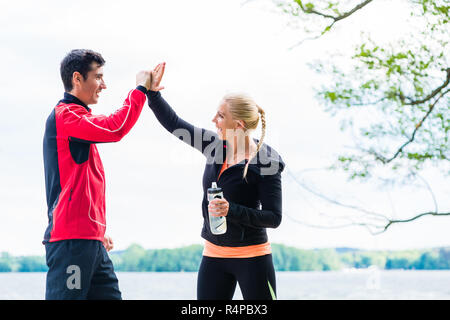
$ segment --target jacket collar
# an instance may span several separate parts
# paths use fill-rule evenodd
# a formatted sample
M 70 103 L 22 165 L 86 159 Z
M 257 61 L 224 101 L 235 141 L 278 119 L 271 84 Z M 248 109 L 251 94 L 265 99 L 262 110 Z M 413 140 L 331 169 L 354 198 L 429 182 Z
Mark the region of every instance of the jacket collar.
M 83 106 L 86 110 L 90 112 L 91 110 L 88 106 L 75 96 L 67 92 L 64 92 L 64 98 L 58 102 L 67 104 L 71 103 Z
M 281 157 L 276 150 L 272 148 L 263 142 L 262 146 L 255 157 L 251 161 L 248 169 L 260 175 L 270 174 L 274 174 L 279 171 L 280 173 L 284 170 L 285 164 Z M 226 141 L 222 140 L 223 152 L 222 156 L 225 157 L 227 145 Z M 245 159 L 235 165 L 239 166 L 245 166 L 249 160 Z M 216 166 L 216 170 L 220 170 L 221 164 Z M 255 143 L 259 143 L 259 140 L 254 138 Z

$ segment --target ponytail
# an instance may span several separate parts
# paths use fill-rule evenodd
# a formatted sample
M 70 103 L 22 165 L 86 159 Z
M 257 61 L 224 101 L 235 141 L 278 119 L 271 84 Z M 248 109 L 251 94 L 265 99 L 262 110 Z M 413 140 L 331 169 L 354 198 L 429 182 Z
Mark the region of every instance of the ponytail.
M 262 129 L 261 137 L 257 145 L 257 149 L 256 150 L 250 157 L 247 163 L 244 168 L 243 177 L 245 180 L 248 171 L 248 167 L 252 159 L 256 156 L 260 149 L 263 143 L 264 137 L 265 137 L 266 125 L 265 112 L 260 106 L 256 105 L 259 114 L 261 119 L 261 131 Z

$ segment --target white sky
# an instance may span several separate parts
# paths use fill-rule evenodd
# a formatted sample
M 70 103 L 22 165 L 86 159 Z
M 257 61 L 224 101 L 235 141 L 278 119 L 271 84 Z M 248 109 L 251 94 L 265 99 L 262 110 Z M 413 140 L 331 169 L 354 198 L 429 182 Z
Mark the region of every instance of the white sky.
M 109 114 L 120 106 L 128 91 L 135 86 L 135 75 L 140 69 L 151 68 L 163 60 L 167 63 L 163 95 L 180 116 L 198 126 L 214 129 L 211 120 L 222 96 L 229 91 L 246 91 L 266 110 L 268 127 L 266 142 L 278 150 L 292 172 L 328 166 L 345 145 L 351 145 L 351 140 L 339 130 L 339 122 L 325 113 L 314 97 L 313 86 L 320 84 L 320 79 L 306 64 L 339 49 L 346 51 L 364 29 L 371 30 L 379 39 L 394 39 L 409 27 L 398 21 L 399 12 L 405 12 L 399 3 L 382 1 L 339 26 L 331 35 L 289 50 L 302 36 L 301 31 L 287 26 L 288 18 L 277 12 L 271 1 L 250 2 L 242 7 L 240 0 L 166 1 L 129 1 L 125 2 L 101 1 L 1 1 L 0 24 L 0 109 L 0 250 L 16 254 L 44 254 L 41 242 L 47 223 L 42 153 L 42 141 L 46 117 L 64 92 L 59 75 L 59 63 L 67 52 L 75 48 L 89 48 L 102 53 L 107 62 L 104 69 L 107 86 L 93 112 Z M 124 249 L 133 242 L 148 248 L 174 247 L 203 242 L 200 236 L 202 221 L 201 213 L 203 157 L 167 133 L 146 106 L 138 122 L 128 136 L 118 143 L 98 146 L 105 168 L 107 185 L 107 233 L 113 237 L 117 249 Z M 364 229 L 356 227 L 334 230 L 320 230 L 295 223 L 290 217 L 313 224 L 324 222 L 323 211 L 330 215 L 346 213 L 342 208 L 325 205 L 296 185 L 288 175 L 283 175 L 283 204 L 285 217 L 280 227 L 269 231 L 270 241 L 305 248 L 345 246 L 378 249 L 420 248 L 449 245 L 450 218 L 424 218 L 413 223 L 394 226 L 382 235 L 372 236 Z M 398 189 L 381 188 L 377 185 L 350 183 L 336 173 L 313 171 L 299 177 L 313 188 L 339 200 L 401 217 L 408 217 L 415 213 L 433 209 L 433 200 L 424 188 L 414 187 Z M 434 168 L 422 174 L 433 187 L 441 211 L 450 208 L 450 186 Z

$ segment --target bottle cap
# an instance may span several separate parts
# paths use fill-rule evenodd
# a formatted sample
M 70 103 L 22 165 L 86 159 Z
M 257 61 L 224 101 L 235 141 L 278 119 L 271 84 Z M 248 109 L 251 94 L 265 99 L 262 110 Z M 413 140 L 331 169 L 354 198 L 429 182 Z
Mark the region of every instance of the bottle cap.
M 218 187 L 216 182 L 212 182 L 212 184 L 211 188 L 208 188 L 207 192 L 210 193 L 217 193 L 222 192 L 222 189 L 219 187 Z

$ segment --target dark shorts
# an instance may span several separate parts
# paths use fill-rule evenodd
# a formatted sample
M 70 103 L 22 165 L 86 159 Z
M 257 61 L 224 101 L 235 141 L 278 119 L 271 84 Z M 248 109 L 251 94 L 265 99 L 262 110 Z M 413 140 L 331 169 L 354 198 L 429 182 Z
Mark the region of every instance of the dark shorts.
M 103 244 L 97 240 L 90 240 L 73 239 L 47 243 L 45 244 L 46 252 L 46 261 L 49 268 L 46 281 L 46 300 L 70 300 L 74 299 L 91 300 L 110 300 L 121 299 L 121 293 L 118 286 L 118 280 L 114 271 L 113 265 Z
M 276 299 L 276 289 L 275 272 L 272 259 L 272 254 L 250 258 L 216 258 L 203 256 L 199 270 L 197 284 L 197 299 L 202 300 L 231 300 L 233 297 L 237 283 L 238 283 L 245 300 L 267 300 Z

